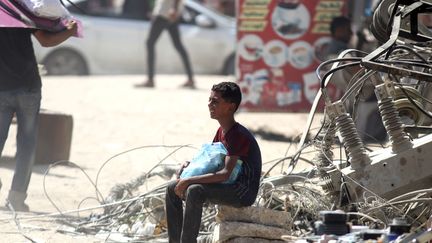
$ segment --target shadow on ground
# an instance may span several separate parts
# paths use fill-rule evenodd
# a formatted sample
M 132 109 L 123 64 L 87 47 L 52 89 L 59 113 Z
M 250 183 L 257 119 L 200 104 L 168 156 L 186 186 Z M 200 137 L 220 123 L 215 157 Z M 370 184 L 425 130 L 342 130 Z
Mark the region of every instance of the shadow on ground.
M 262 139 L 270 141 L 285 142 L 293 143 L 297 143 L 300 141 L 300 137 L 298 136 L 287 136 L 281 133 L 276 132 L 272 131 L 268 128 L 260 127 L 260 128 L 253 130 L 255 129 L 250 129 L 251 132 L 256 136 L 261 138 Z
M 0 168 L 4 168 L 10 170 L 14 170 L 15 168 L 15 158 L 13 157 L 8 156 L 4 156 L 0 158 Z M 49 169 L 50 165 L 51 164 L 35 164 L 33 167 L 33 173 L 41 174 L 45 174 L 48 169 Z M 74 178 L 72 177 L 54 173 L 50 172 L 47 176 L 52 176 L 60 178 Z M 72 168 L 75 169 L 75 167 L 68 165 L 57 165 L 56 167 Z

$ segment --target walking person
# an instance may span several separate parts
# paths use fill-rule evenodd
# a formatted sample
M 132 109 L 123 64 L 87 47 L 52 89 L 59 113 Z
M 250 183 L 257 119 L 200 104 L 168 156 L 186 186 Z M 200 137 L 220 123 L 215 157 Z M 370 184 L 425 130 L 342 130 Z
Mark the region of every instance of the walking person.
M 173 181 L 167 186 L 165 202 L 168 230 L 169 242 L 196 243 L 201 223 L 203 203 L 208 202 L 223 205 L 229 205 L 235 207 L 243 207 L 252 205 L 255 201 L 258 192 L 262 167 L 262 162 L 260 149 L 256 140 L 249 130 L 234 119 L 234 114 L 241 102 L 241 92 L 239 86 L 232 82 L 222 82 L 212 87 L 208 103 L 210 117 L 220 124 L 212 142 L 221 142 L 228 151 L 223 162 L 223 168 L 215 172 L 183 178 L 179 177 L 184 169 L 190 164 L 186 162 L 182 165 L 179 171 L 177 180 Z M 238 160 L 242 161 L 241 169 L 236 179 L 231 183 L 225 183 L 230 177 Z
M 182 0 L 156 0 L 153 12 L 153 18 L 148 38 L 146 43 L 147 47 L 147 62 L 148 68 L 147 72 L 148 78 L 146 82 L 134 86 L 139 87 L 154 87 L 155 83 L 154 81 L 155 59 L 155 45 L 163 30 L 167 29 L 174 45 L 181 58 L 187 74 L 187 81 L 181 86 L 187 88 L 195 88 L 192 69 L 189 58 L 180 37 L 179 27 L 180 17 L 184 6 Z
M 49 47 L 57 45 L 69 38 L 71 36 L 77 34 L 77 26 L 76 22 L 70 22 L 66 29 L 60 32 L 55 33 L 46 31 L 27 28 L 10 28 L 8 27 L 0 28 L 0 137 L 0 154 L 1 154 L 8 135 L 10 125 L 15 113 L 17 122 L 17 146 L 15 159 L 16 161 L 16 166 L 11 187 L 7 199 L 7 205 L 12 207 L 15 211 L 29 211 L 28 205 L 24 202 L 27 196 L 27 191 L 30 180 L 35 155 L 39 113 L 41 98 L 41 81 L 31 39 L 32 34 L 43 47 Z

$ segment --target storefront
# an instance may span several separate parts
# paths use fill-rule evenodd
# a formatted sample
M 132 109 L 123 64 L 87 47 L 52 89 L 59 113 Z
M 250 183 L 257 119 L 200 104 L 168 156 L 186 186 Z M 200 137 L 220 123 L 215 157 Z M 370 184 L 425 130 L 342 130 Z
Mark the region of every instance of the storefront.
M 237 7 L 237 56 L 236 73 L 238 82 L 242 89 L 243 95 L 242 109 L 253 111 L 308 111 L 319 88 L 319 80 L 315 70 L 322 61 L 321 51 L 330 41 L 329 24 L 333 17 L 341 15 L 347 12 L 346 0 L 310 0 L 306 1 L 298 0 L 239 0 Z M 329 87 L 330 95 L 339 96 L 338 91 L 333 87 Z

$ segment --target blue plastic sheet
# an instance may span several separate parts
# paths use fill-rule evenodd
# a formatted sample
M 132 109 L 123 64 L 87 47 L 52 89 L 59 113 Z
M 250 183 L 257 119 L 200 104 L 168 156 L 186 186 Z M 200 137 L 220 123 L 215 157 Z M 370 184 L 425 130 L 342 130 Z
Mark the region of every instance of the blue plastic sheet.
M 227 184 L 231 184 L 235 182 L 241 170 L 242 162 L 243 164 L 242 160 L 237 160 L 236 164 L 228 180 L 222 183 Z
M 188 166 L 184 168 L 180 178 L 187 178 L 195 176 L 200 175 L 217 172 L 223 168 L 225 163 L 225 158 L 227 151 L 223 144 L 220 142 L 213 143 L 207 143 L 203 144 L 199 151 L 193 158 Z M 226 183 L 228 184 L 232 183 L 236 180 L 241 169 L 242 161 L 238 160 L 235 167 L 232 172 L 229 179 L 222 183 Z

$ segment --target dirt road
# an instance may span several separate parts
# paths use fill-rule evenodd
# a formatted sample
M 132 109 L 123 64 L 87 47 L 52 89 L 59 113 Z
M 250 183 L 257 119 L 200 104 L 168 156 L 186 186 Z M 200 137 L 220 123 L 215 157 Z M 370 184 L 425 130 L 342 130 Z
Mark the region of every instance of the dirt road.
M 210 88 L 215 83 L 232 79 L 232 77 L 216 76 L 197 76 L 197 90 L 191 90 L 178 88 L 184 80 L 184 75 L 177 76 L 158 76 L 155 89 L 134 88 L 134 84 L 142 81 L 144 76 L 49 77 L 43 77 L 43 92 L 42 109 L 72 115 L 73 119 L 73 132 L 70 159 L 76 166 L 57 166 L 50 168 L 46 165 L 39 164 L 35 166 L 29 189 L 27 202 L 32 212 L 18 215 L 21 231 L 14 220 L 10 211 L 4 209 L 0 211 L 1 242 L 28 242 L 21 232 L 36 242 L 104 242 L 102 238 L 89 235 L 70 234 L 56 232 L 65 229 L 64 225 L 55 220 L 62 217 L 48 217 L 47 214 L 89 207 L 97 205 L 95 188 L 90 181 L 97 182 L 97 187 L 102 195 L 107 195 L 111 187 L 117 183 L 123 183 L 150 169 L 176 148 L 172 145 L 190 145 L 196 147 L 212 139 L 218 126 L 217 122 L 209 118 L 207 103 Z M 264 163 L 285 156 L 290 145 L 285 138 L 300 134 L 307 119 L 307 114 L 241 112 L 236 116 L 239 122 L 256 132 L 262 152 Z M 4 205 L 5 198 L 9 189 L 14 167 L 13 157 L 15 152 L 15 126 L 12 126 L 0 166 L 0 177 L 3 183 L 0 194 L 0 205 Z M 183 148 L 163 162 L 174 164 L 179 163 L 192 156 L 195 150 L 191 148 Z M 292 154 L 296 150 L 295 143 L 287 153 Z M 83 216 L 75 212 L 74 216 Z

